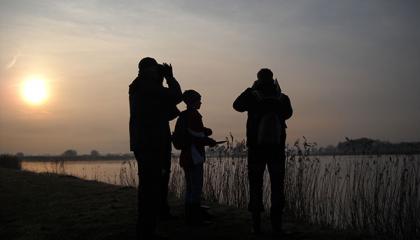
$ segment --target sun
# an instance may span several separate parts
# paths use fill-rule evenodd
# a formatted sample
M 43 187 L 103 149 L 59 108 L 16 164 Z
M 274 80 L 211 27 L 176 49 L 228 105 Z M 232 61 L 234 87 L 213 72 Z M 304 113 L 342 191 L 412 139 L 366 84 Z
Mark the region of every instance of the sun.
M 29 78 L 23 82 L 22 87 L 22 95 L 24 100 L 28 103 L 32 105 L 39 105 L 43 103 L 47 100 L 48 96 L 47 86 L 46 85 L 46 81 L 43 79 L 39 77 L 31 77 Z

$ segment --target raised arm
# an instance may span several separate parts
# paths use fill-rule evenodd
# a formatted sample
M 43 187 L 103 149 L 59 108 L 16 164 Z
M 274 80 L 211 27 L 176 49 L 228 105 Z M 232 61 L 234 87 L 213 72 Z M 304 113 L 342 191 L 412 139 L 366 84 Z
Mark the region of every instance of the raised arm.
M 290 100 L 288 96 L 283 94 L 281 101 L 281 107 L 282 105 L 281 114 L 282 118 L 285 120 L 289 119 L 293 114 L 293 111 Z
M 175 105 L 180 103 L 182 100 L 182 91 L 180 85 L 174 77 L 170 78 L 172 79 L 167 79 L 168 88 L 169 90 L 170 98 L 174 103 Z
M 164 76 L 166 80 L 168 86 L 168 90 L 169 98 L 175 105 L 179 104 L 182 100 L 182 91 L 180 85 L 173 75 L 173 71 L 172 66 L 165 63 L 163 65 Z
M 248 88 L 234 101 L 233 106 L 233 107 L 236 111 L 241 112 L 248 111 L 253 103 L 252 93 L 252 89 L 250 88 Z

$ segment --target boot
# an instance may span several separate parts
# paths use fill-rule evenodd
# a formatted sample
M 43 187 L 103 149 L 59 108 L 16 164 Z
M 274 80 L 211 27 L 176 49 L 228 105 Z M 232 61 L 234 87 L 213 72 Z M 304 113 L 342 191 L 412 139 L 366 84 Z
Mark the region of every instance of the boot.
M 172 214 L 170 213 L 172 212 L 168 211 L 166 212 L 161 212 L 159 215 L 159 219 L 162 221 L 166 221 L 177 220 L 178 218 L 179 217 Z
M 211 224 L 211 222 L 207 220 L 204 219 L 200 205 L 192 204 L 194 205 L 190 205 L 190 220 L 188 225 L 193 226 L 199 226 Z
M 271 214 L 271 220 L 273 235 L 278 236 L 279 236 L 283 235 L 282 222 L 282 216 L 281 214 L 277 215 Z
M 193 225 L 202 225 L 203 221 L 203 217 L 202 217 L 200 205 L 194 204 L 192 206 L 192 217 Z
M 208 209 L 210 208 L 206 207 L 200 206 L 201 214 L 204 221 L 210 221 L 214 219 L 214 216 L 208 212 Z
M 192 206 L 191 204 L 185 204 L 185 220 L 187 225 L 191 225 L 193 220 L 192 211 L 193 211 Z
M 258 235 L 262 233 L 261 228 L 261 216 L 260 212 L 253 212 L 252 215 L 253 229 L 253 233 Z

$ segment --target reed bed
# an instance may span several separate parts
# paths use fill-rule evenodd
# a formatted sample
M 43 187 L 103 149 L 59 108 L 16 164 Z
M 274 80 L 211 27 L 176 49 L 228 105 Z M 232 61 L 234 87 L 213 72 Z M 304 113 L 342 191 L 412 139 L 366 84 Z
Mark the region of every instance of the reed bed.
M 321 159 L 310 155 L 311 144 L 304 141 L 303 146 L 297 141 L 293 148 L 289 148 L 286 166 L 286 194 L 287 210 L 297 218 L 310 222 L 338 228 L 357 230 L 393 239 L 412 239 L 419 238 L 420 228 L 420 157 L 416 155 L 391 155 L 381 156 L 375 155 L 365 156 L 344 156 L 325 158 Z
M 420 155 L 358 155 L 336 156 L 315 156 L 310 153 L 316 144 L 308 142 L 304 137 L 303 141 L 297 141 L 292 145 L 286 147 L 286 163 L 285 188 L 286 202 L 285 211 L 290 215 L 299 220 L 324 226 L 368 233 L 382 238 L 395 239 L 420 239 Z M 226 145 L 207 150 L 207 159 L 204 166 L 204 183 L 203 196 L 204 200 L 244 208 L 248 207 L 249 191 L 247 172 L 247 149 L 244 141 L 236 141 L 231 135 Z M 119 174 L 107 182 L 128 186 L 138 186 L 137 167 L 135 160 L 123 161 Z M 170 191 L 183 199 L 185 185 L 183 171 L 179 164 L 179 158 L 174 156 L 172 160 L 171 176 L 169 184 Z M 267 171 L 264 177 L 264 204 L 269 210 L 270 202 L 270 183 Z M 57 162 L 55 166 L 55 173 L 65 173 L 63 162 Z
M 310 155 L 314 145 L 305 139 L 301 142 L 297 140 L 293 145 L 286 148 L 286 173 L 285 177 L 286 211 L 297 219 L 307 222 L 329 227 L 363 232 L 389 239 L 420 239 L 420 157 L 416 155 L 403 155 L 317 156 Z M 212 201 L 242 208 L 246 208 L 249 197 L 249 190 L 247 174 L 246 147 L 244 141 L 234 141 L 233 136 L 226 145 L 209 151 L 205 165 L 203 198 L 208 201 Z M 184 191 L 184 182 L 182 170 L 179 166 L 177 157 L 172 163 L 172 173 L 170 181 L 170 190 L 182 198 Z M 268 210 L 270 203 L 270 185 L 267 170 L 264 179 L 264 203 Z
M 395 239 L 420 239 L 420 155 L 359 155 L 337 156 L 313 156 L 311 151 L 315 145 L 304 139 L 286 147 L 286 162 L 285 189 L 286 201 L 285 212 L 302 221 L 328 227 L 368 233 L 382 238 Z M 204 179 L 203 200 L 211 202 L 216 202 L 241 208 L 247 208 L 249 196 L 249 190 L 247 174 L 247 149 L 244 141 L 237 141 L 230 137 L 226 145 L 207 150 L 207 159 L 204 165 Z M 108 179 L 109 183 L 127 186 L 138 186 L 137 165 L 134 160 L 129 160 L 122 163 L 119 174 L 115 175 L 113 179 Z M 172 160 L 171 175 L 169 185 L 169 190 L 182 199 L 185 191 L 184 172 L 180 166 L 178 157 L 174 156 Z M 270 183 L 267 171 L 264 177 L 264 204 L 269 210 L 270 202 Z M 65 174 L 64 162 L 56 162 L 51 171 L 60 174 Z M 16 161 L 14 157 L 10 164 L 14 165 Z

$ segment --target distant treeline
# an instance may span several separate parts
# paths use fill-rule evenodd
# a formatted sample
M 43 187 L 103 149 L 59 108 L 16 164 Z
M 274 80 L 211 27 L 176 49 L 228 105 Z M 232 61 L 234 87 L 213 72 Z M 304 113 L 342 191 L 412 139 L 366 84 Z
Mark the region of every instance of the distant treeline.
M 19 159 L 33 161 L 91 161 L 114 160 L 131 160 L 135 159 L 134 154 L 130 153 L 118 154 L 108 153 L 110 154 L 92 155 L 87 154 L 79 155 L 67 155 L 63 154 L 59 155 L 24 155 L 20 153 L 16 154 L 16 155 Z
M 390 154 L 420 154 L 420 142 L 410 142 L 390 143 L 390 142 L 365 138 L 352 139 L 346 138 L 346 141 L 340 142 L 335 146 L 319 147 L 313 147 L 312 154 L 321 155 L 369 155 L 373 154 L 377 155 Z
M 25 155 L 22 153 L 17 153 L 16 156 L 23 160 L 40 161 L 45 161 L 78 160 L 127 160 L 134 159 L 134 155 L 131 153 L 114 153 L 100 154 L 97 150 L 92 150 L 90 154 L 81 154 L 79 155 L 77 151 L 73 149 L 69 149 L 58 155 Z
M 54 161 L 67 160 L 65 161 L 72 160 L 127 160 L 134 159 L 134 155 L 132 154 L 108 154 L 106 155 L 95 156 L 87 155 L 68 156 L 58 155 L 51 155 L 43 156 L 39 155 L 33 156 L 26 156 L 20 157 L 24 160 L 39 161 Z
M 361 138 L 353 139 L 345 138 L 345 141 L 339 143 L 335 146 L 318 147 L 315 143 L 309 143 L 305 137 L 304 145 L 308 147 L 311 155 L 375 155 L 398 154 L 420 154 L 420 142 L 407 142 L 393 143 L 386 141 L 377 140 L 366 138 Z M 41 161 L 79 160 L 127 160 L 134 159 L 134 155 L 131 153 L 114 153 L 100 154 L 97 150 L 92 150 L 90 154 L 85 154 L 79 155 L 76 150 L 70 149 L 59 155 L 25 155 L 22 153 L 16 153 L 15 156 L 22 160 Z M 228 141 L 227 145 L 221 145 L 214 148 L 207 149 L 207 155 L 210 156 L 231 155 L 246 156 L 247 151 L 246 147 L 245 140 L 239 142 L 234 140 L 232 136 L 232 141 Z M 173 151 L 172 156 L 179 156 L 179 151 Z

